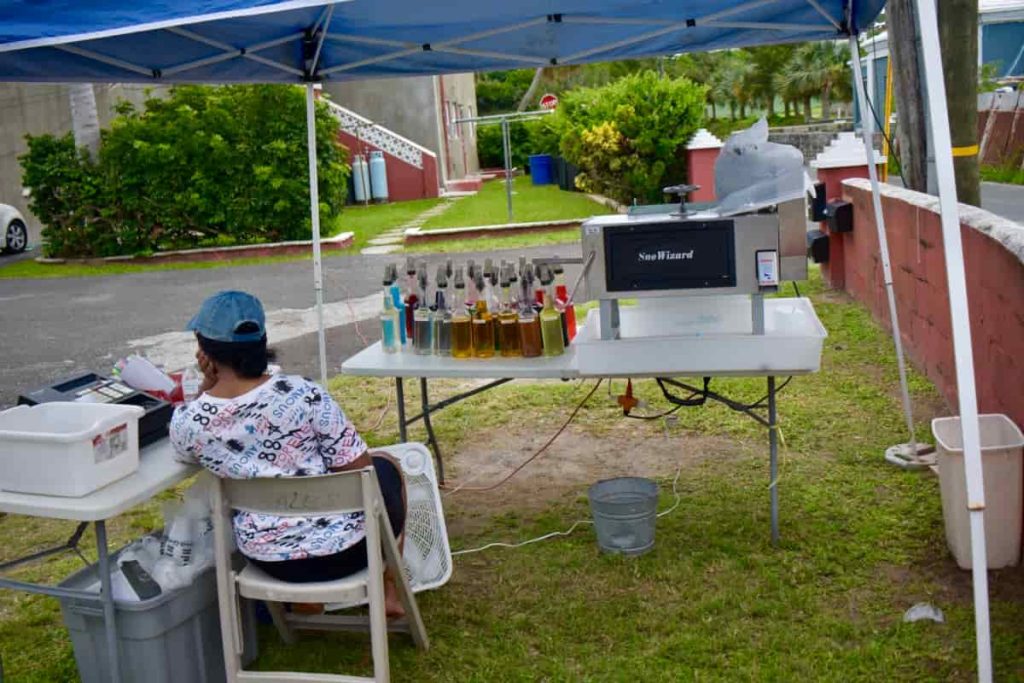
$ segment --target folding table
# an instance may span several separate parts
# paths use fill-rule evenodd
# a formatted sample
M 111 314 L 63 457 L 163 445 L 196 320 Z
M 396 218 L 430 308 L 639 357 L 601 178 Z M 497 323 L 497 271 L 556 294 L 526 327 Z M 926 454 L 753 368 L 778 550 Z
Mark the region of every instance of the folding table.
M 198 467 L 175 461 L 173 448 L 166 438 L 141 450 L 139 470 L 86 496 L 78 498 L 28 494 L 0 491 L 0 512 L 80 522 L 71 537 L 64 544 L 0 564 L 0 573 L 22 564 L 68 550 L 78 552 L 78 544 L 89 523 L 95 526 L 100 587 L 99 593 L 31 583 L 0 577 L 0 587 L 63 598 L 77 598 L 91 601 L 102 606 L 112 683 L 121 682 L 114 600 L 111 588 L 110 559 L 107 543 L 106 521 L 119 515 L 183 481 L 198 471 Z

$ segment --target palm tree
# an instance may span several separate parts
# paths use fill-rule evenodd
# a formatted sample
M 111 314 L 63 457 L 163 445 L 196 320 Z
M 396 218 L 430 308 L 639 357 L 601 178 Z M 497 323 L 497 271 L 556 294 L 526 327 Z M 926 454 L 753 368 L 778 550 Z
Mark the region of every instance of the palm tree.
M 827 119 L 831 117 L 831 103 L 833 98 L 847 99 L 850 97 L 852 82 L 845 49 L 839 42 L 825 41 L 805 44 L 797 49 L 783 71 L 782 79 L 788 92 L 801 94 L 803 98 L 806 118 L 810 119 L 810 101 L 813 94 L 820 94 L 822 103 L 822 116 Z
M 77 147 L 86 149 L 89 156 L 93 160 L 97 159 L 100 143 L 100 129 L 95 92 L 92 84 L 86 83 L 77 83 L 69 85 L 69 96 L 72 121 L 73 136 Z

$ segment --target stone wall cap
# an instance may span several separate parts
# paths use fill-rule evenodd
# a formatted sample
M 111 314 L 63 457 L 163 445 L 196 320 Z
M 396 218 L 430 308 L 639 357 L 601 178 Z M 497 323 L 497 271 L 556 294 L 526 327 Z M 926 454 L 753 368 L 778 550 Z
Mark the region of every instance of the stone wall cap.
M 868 165 L 867 158 L 862 140 L 855 132 L 840 132 L 834 140 L 809 164 L 811 168 L 822 169 L 852 167 L 864 167 Z M 886 163 L 886 157 L 881 155 L 877 150 L 873 150 L 873 154 L 876 164 L 882 164 Z
M 976 230 L 997 241 L 1017 257 L 1020 262 L 1024 265 L 1024 226 L 1016 222 L 980 208 L 960 203 L 958 207 L 961 224 Z M 939 197 L 888 184 L 880 183 L 881 197 L 895 198 L 922 209 L 930 211 L 936 215 L 940 214 Z M 842 184 L 871 193 L 871 185 L 868 179 L 845 179 Z
M 714 149 L 721 148 L 724 143 L 707 129 L 701 128 L 696 132 L 687 145 L 687 150 L 708 149 Z

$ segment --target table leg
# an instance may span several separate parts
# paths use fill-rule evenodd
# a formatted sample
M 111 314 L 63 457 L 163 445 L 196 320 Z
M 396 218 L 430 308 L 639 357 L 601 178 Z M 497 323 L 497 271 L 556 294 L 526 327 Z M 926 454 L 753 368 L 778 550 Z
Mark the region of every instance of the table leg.
M 395 378 L 396 386 L 396 396 L 398 416 L 399 436 L 401 443 L 407 443 L 407 426 L 405 412 L 404 389 L 403 380 L 400 376 Z
M 443 485 L 445 482 L 445 475 L 442 457 L 430 418 L 430 406 L 429 402 L 427 378 L 421 376 L 420 380 L 421 388 L 422 413 L 424 422 L 428 437 L 428 446 L 432 447 L 435 457 L 437 468 L 437 474 L 439 483 Z
M 770 456 L 770 481 L 771 523 L 771 541 L 773 545 L 777 545 L 779 541 L 778 496 L 777 484 L 778 480 L 778 445 L 777 422 L 775 377 L 769 375 L 767 379 L 768 389 L 768 421 Z
M 121 678 L 114 599 L 112 594 L 111 577 L 105 522 L 101 520 L 95 522 L 95 526 L 98 556 L 98 567 L 101 589 L 101 597 L 103 608 L 107 650 L 111 683 L 120 683 Z

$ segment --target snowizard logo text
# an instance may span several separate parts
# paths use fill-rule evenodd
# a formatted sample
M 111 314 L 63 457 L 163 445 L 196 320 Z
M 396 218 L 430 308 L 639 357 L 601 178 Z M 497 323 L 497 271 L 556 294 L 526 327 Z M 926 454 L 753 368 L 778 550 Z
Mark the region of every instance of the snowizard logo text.
M 642 251 L 638 252 L 638 262 L 678 261 L 694 259 L 694 250 L 692 250 L 685 252 L 676 252 L 665 250 L 661 250 L 650 252 Z

